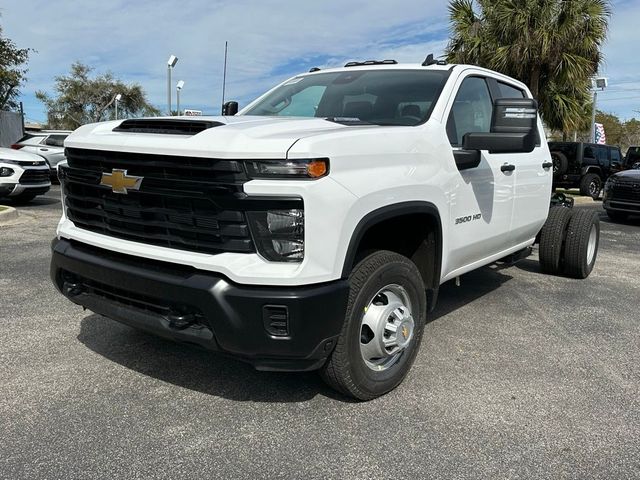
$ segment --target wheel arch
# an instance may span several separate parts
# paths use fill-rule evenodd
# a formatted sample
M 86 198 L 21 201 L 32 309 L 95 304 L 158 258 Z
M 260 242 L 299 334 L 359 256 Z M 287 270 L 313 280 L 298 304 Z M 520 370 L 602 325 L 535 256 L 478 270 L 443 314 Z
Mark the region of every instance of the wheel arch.
M 358 254 L 366 250 L 369 245 L 377 246 L 377 235 L 384 226 L 390 225 L 394 222 L 410 222 L 419 219 L 425 221 L 419 223 L 419 229 L 415 230 L 413 238 L 421 240 L 415 249 L 411 248 L 403 250 L 392 246 L 391 250 L 408 256 L 417 266 L 423 279 L 427 293 L 428 309 L 432 311 L 436 303 L 441 274 L 443 249 L 441 216 L 439 210 L 433 203 L 422 201 L 407 201 L 381 207 L 370 212 L 361 219 L 356 226 L 351 236 L 345 257 L 342 270 L 342 278 L 347 278 L 358 259 Z M 389 248 L 384 238 L 380 238 L 380 248 Z

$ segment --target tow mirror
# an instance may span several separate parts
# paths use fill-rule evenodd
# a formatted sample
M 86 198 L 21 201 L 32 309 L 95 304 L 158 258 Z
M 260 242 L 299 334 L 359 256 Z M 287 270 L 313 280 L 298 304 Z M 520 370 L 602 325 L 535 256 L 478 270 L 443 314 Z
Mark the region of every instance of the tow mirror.
M 537 116 L 537 103 L 534 99 L 512 98 L 507 99 L 496 99 L 493 104 L 493 113 L 490 132 L 476 132 L 466 133 L 463 138 L 463 150 L 487 150 L 491 153 L 526 153 L 534 150 L 536 142 Z
M 238 110 L 238 102 L 234 101 L 228 101 L 223 104 L 222 111 L 222 115 L 225 116 L 233 116 L 237 114 Z

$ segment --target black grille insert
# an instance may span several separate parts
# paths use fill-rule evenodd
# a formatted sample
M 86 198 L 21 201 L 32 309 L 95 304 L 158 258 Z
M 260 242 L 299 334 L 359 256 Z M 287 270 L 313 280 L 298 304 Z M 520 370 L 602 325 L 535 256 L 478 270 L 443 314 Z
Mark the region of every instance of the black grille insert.
M 68 167 L 61 169 L 67 216 L 77 227 L 110 236 L 154 245 L 205 253 L 237 252 L 246 253 L 255 251 L 244 213 L 241 208 L 242 199 L 246 197 L 241 188 L 246 178 L 240 162 L 214 159 L 72 149 L 67 149 Z M 114 168 L 127 170 L 127 175 L 143 176 L 139 191 L 131 190 L 126 194 L 116 193 L 108 186 L 100 185 L 103 173 L 111 173 Z
M 633 183 L 617 183 L 613 185 L 610 192 L 610 196 L 611 200 L 615 200 L 636 202 L 640 203 L 640 180 Z
M 50 180 L 50 173 L 49 169 L 43 170 L 29 169 L 24 171 L 19 180 L 20 184 L 30 185 L 34 185 L 48 183 Z

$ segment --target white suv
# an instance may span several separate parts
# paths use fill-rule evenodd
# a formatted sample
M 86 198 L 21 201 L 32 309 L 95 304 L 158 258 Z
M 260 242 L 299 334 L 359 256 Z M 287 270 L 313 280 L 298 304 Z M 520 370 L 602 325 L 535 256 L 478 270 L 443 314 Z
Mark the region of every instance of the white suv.
M 299 75 L 270 90 L 234 116 L 234 102 L 225 106 L 228 116 L 192 118 L 178 117 L 118 121 L 82 126 L 66 139 L 68 164 L 59 169 L 66 204 L 53 247 L 51 275 L 58 289 L 72 301 L 95 312 L 158 335 L 234 355 L 264 370 L 320 370 L 324 379 L 336 389 L 360 399 L 370 399 L 390 391 L 404 379 L 418 351 L 428 311 L 434 309 L 440 284 L 496 260 L 526 256 L 539 235 L 542 269 L 584 279 L 595 263 L 599 234 L 597 214 L 565 208 L 549 208 L 553 167 L 534 99 L 524 84 L 498 73 L 473 66 L 440 64 L 429 60 L 421 65 L 399 65 L 395 61 L 351 63 L 344 67 Z
M 61 162 L 65 160 L 64 151 L 64 141 L 72 131 L 66 130 L 44 130 L 42 131 L 28 131 L 21 139 L 11 146 L 11 148 L 38 155 L 47 161 L 51 170 L 51 176 L 55 179 L 57 166 Z
M 51 184 L 50 179 L 49 168 L 45 160 L 36 155 L 5 148 L 0 148 L 0 198 L 10 198 L 16 203 L 25 203 L 30 201 L 38 195 L 46 193 L 49 189 Z

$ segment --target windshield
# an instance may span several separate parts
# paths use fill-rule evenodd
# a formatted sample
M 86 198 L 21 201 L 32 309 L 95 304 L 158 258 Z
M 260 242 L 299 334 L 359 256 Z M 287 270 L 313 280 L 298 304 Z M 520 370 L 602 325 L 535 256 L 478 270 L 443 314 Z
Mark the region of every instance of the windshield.
M 308 75 L 296 77 L 277 88 L 243 113 L 243 115 L 311 117 L 327 118 L 340 123 L 364 123 L 380 125 L 415 125 L 426 121 L 447 77 L 447 71 L 421 70 L 355 70 Z

